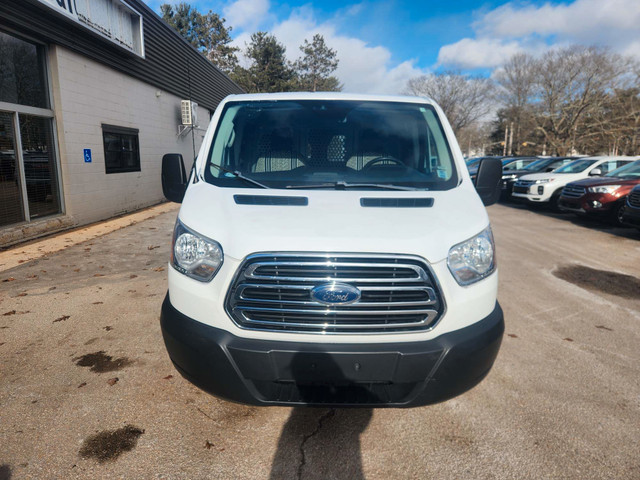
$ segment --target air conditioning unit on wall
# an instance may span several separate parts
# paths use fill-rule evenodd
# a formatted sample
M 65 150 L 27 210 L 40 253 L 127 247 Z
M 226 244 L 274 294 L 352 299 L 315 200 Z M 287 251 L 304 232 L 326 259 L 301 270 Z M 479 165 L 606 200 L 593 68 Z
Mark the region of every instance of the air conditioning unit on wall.
M 181 122 L 183 126 L 197 127 L 197 110 L 198 104 L 189 100 L 181 100 Z

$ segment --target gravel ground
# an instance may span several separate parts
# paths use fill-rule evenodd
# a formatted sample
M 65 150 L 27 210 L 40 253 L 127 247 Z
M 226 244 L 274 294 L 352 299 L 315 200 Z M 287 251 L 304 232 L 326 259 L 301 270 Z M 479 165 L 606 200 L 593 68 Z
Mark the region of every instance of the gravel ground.
M 129 478 L 414 479 L 437 478 L 476 479 L 605 478 L 640 479 L 640 291 L 624 287 L 637 280 L 640 272 L 640 233 L 514 206 L 496 205 L 489 209 L 496 238 L 500 270 L 500 301 L 508 324 L 502 348 L 492 372 L 478 387 L 457 398 L 438 405 L 406 410 L 254 408 L 224 402 L 201 392 L 179 376 L 166 356 L 157 319 L 166 288 L 166 264 L 175 210 L 0 272 L 0 478 Z

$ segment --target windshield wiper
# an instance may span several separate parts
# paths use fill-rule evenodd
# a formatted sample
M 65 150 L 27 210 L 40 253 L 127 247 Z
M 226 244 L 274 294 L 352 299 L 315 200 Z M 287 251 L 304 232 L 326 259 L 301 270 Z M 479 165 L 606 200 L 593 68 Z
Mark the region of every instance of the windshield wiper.
M 424 190 L 428 189 L 420 189 L 412 187 L 407 187 L 389 184 L 361 183 L 349 183 L 341 181 L 321 184 L 309 185 L 289 185 L 284 188 L 291 189 L 308 189 L 331 188 L 338 190 L 345 190 L 351 188 L 377 188 L 391 190 L 409 191 Z
M 233 171 L 225 168 L 213 163 L 210 164 L 217 168 L 221 171 L 235 176 L 235 177 L 245 181 L 262 188 L 266 189 L 270 189 L 271 187 L 265 185 L 257 181 L 245 176 L 238 171 Z

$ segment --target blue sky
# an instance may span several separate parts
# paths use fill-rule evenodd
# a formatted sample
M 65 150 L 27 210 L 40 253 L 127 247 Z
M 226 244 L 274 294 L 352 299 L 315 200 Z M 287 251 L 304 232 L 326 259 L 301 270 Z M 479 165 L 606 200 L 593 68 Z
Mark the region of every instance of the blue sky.
M 487 1 L 483 3 L 468 0 L 415 2 L 405 0 L 348 2 L 332 0 L 320 2 L 261 0 L 186 0 L 201 11 L 212 10 L 226 18 L 236 45 L 242 48 L 254 31 L 263 30 L 274 34 L 287 48 L 287 55 L 293 61 L 299 53 L 298 46 L 315 33 L 321 33 L 329 46 L 337 51 L 340 64 L 336 74 L 344 84 L 346 91 L 369 93 L 401 93 L 409 77 L 446 69 L 489 75 L 514 53 L 524 51 L 538 55 L 550 48 L 576 43 L 605 46 L 615 52 L 640 58 L 640 0 L 577 0 L 561 2 L 521 1 Z M 145 0 L 157 12 L 163 0 Z

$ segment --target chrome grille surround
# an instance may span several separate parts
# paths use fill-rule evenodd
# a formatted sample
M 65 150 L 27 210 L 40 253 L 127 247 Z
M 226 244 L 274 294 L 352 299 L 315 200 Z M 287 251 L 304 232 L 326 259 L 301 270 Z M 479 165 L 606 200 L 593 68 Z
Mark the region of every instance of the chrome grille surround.
M 635 191 L 638 190 L 634 188 L 630 194 L 628 195 L 627 202 L 630 207 L 636 208 L 640 208 L 640 191 Z
M 445 313 L 446 305 L 436 278 L 431 268 L 423 258 L 409 255 L 275 252 L 254 254 L 247 257 L 240 266 L 230 285 L 225 302 L 225 310 L 237 326 L 244 329 L 292 333 L 346 334 L 382 334 L 432 330 Z M 352 304 L 325 305 L 311 298 L 311 290 L 317 286 L 333 282 L 344 283 L 357 287 L 361 292 L 360 300 Z
M 583 196 L 586 192 L 585 187 L 578 186 L 569 184 L 564 187 L 562 191 L 562 196 L 573 198 L 579 198 Z

